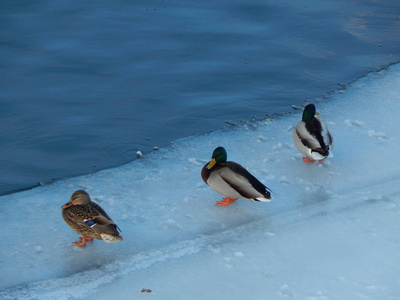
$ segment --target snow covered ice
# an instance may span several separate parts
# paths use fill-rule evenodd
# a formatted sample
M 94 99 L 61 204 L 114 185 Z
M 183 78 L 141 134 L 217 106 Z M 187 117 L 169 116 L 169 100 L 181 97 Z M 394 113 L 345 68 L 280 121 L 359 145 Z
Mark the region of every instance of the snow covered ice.
M 400 299 L 400 207 L 399 203 L 400 181 L 399 154 L 400 68 L 398 64 L 356 81 L 345 89 L 315 103 L 321 117 L 325 120 L 334 138 L 333 156 L 322 163 L 305 164 L 291 139 L 291 131 L 301 118 L 301 109 L 292 114 L 261 121 L 243 123 L 228 129 L 176 141 L 171 147 L 160 149 L 125 166 L 58 182 L 54 184 L 1 197 L 2 208 L 0 212 L 1 240 L 0 274 L 2 279 L 0 299 L 66 299 L 70 298 L 99 299 L 253 299 Z M 222 198 L 201 180 L 200 171 L 217 146 L 224 146 L 228 153 L 228 159 L 240 163 L 272 190 L 273 202 L 262 203 L 239 200 L 227 207 L 216 207 L 215 203 Z M 82 249 L 71 244 L 79 237 L 62 220 L 61 207 L 76 189 L 84 189 L 105 209 L 122 230 L 124 242 L 109 244 L 96 240 Z M 141 293 L 142 289 L 150 289 L 152 293 Z

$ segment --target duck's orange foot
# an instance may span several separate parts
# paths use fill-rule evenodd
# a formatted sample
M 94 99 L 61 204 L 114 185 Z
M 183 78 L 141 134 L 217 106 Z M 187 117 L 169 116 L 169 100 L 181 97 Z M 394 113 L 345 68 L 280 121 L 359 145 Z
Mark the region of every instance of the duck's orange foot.
M 88 238 L 84 236 L 82 236 L 81 238 L 80 236 L 80 241 L 73 242 L 74 245 L 81 246 L 85 246 L 86 244 L 86 242 L 92 241 L 95 239 L 93 238 Z
M 315 161 L 313 160 L 308 157 L 303 157 L 302 159 L 303 161 L 308 163 L 313 162 Z
M 227 197 L 223 198 L 225 200 L 223 201 L 217 201 L 216 206 L 226 206 L 232 203 L 238 199 L 239 198 L 234 198 Z

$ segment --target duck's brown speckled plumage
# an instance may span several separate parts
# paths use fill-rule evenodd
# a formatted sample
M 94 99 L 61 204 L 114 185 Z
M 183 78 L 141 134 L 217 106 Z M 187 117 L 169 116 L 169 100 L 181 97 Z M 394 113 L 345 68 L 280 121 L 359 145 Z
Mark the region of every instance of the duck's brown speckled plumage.
M 71 205 L 62 209 L 62 215 L 66 223 L 76 232 L 86 237 L 91 238 L 108 241 L 118 241 L 122 239 L 118 231 L 118 227 L 104 210 L 97 204 L 90 200 L 89 195 L 84 191 L 80 190 L 75 192 L 71 197 L 71 200 L 66 205 L 70 204 L 73 199 L 77 197 L 89 197 L 89 202 L 86 204 L 81 204 Z

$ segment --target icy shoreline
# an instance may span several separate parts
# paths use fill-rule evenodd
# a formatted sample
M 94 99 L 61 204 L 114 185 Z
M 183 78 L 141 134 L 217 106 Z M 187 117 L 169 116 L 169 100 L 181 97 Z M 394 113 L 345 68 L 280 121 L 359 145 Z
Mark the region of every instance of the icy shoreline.
M 389 69 L 374 73 L 351 84 L 344 91 L 332 94 L 327 102 L 316 102 L 318 111 L 327 122 L 335 140 L 334 157 L 322 163 L 305 164 L 291 142 L 291 130 L 298 121 L 301 112 L 277 119 L 240 125 L 235 129 L 179 140 L 170 149 L 163 149 L 125 166 L 59 182 L 52 185 L 1 197 L 3 205 L 0 217 L 2 250 L 1 261 L 2 288 L 0 296 L 5 299 L 60 299 L 76 297 L 107 299 L 113 296 L 122 299 L 147 296 L 139 292 L 143 288 L 151 288 L 153 296 L 162 299 L 221 299 L 224 295 L 231 299 L 287 298 L 304 299 L 394 299 L 400 294 L 398 274 L 400 270 L 398 249 L 400 241 L 397 237 L 399 230 L 399 157 L 395 151 L 400 148 L 398 129 L 398 114 L 400 110 L 400 65 L 393 65 Z M 215 202 L 221 198 L 203 183 L 200 176 L 201 167 L 209 158 L 213 149 L 221 144 L 228 150 L 228 158 L 242 164 L 273 190 L 274 201 L 270 203 L 256 203 L 240 200 L 226 208 L 214 207 Z M 73 191 L 79 188 L 87 190 L 110 214 L 123 231 L 125 241 L 111 245 L 97 241 L 82 250 L 69 244 L 77 237 L 63 222 L 60 215 L 61 205 L 66 202 Z

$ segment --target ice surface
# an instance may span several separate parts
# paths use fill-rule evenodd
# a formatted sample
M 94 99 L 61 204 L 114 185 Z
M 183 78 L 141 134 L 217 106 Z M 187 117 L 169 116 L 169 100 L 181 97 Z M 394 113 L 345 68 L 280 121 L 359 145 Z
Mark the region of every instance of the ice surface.
M 326 120 L 335 142 L 333 157 L 321 163 L 305 164 L 291 141 L 291 130 L 301 117 L 301 111 L 296 111 L 291 115 L 237 125 L 231 129 L 179 140 L 168 148 L 162 148 L 128 165 L 86 176 L 69 179 L 51 185 L 0 197 L 1 254 L 0 261 L 0 299 L 64 299 L 68 298 L 107 299 L 136 299 L 148 297 L 155 299 L 400 299 L 400 213 L 399 198 L 400 186 L 398 116 L 400 109 L 400 65 L 393 65 L 389 69 L 371 74 L 316 104 L 321 117 Z M 261 203 L 239 200 L 227 207 L 216 207 L 214 203 L 222 197 L 203 183 L 200 174 L 201 167 L 209 160 L 213 150 L 220 145 L 226 148 L 229 159 L 241 163 L 272 190 L 273 202 Z M 61 207 L 76 189 L 85 189 L 109 214 L 122 230 L 124 241 L 113 244 L 95 241 L 82 249 L 70 244 L 79 237 L 62 220 Z M 150 289 L 151 293 L 141 293 L 142 289 Z

